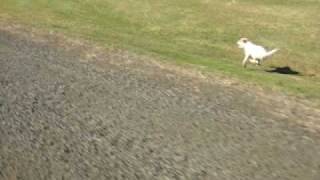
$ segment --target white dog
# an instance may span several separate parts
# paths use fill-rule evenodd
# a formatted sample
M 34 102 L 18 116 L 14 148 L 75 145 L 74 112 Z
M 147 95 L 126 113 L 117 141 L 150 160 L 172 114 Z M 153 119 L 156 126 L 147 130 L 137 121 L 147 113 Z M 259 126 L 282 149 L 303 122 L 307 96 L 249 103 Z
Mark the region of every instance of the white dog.
M 278 49 L 274 49 L 270 51 L 268 51 L 263 47 L 255 44 L 251 42 L 246 38 L 241 38 L 237 43 L 239 48 L 245 49 L 244 50 L 244 52 L 245 56 L 242 62 L 243 67 L 246 67 L 248 61 L 249 62 L 257 65 L 261 65 L 262 61 L 266 59 L 268 57 L 272 55 L 276 52 L 278 51 Z

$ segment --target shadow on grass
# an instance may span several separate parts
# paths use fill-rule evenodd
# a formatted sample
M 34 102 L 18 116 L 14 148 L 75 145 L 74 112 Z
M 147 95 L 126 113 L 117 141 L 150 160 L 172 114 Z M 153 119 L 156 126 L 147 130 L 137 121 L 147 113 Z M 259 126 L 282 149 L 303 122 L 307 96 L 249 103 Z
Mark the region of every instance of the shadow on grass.
M 283 67 L 272 67 L 272 69 L 270 70 L 266 70 L 266 72 L 273 73 L 283 74 L 290 75 L 301 75 L 300 72 L 294 70 L 287 66 Z

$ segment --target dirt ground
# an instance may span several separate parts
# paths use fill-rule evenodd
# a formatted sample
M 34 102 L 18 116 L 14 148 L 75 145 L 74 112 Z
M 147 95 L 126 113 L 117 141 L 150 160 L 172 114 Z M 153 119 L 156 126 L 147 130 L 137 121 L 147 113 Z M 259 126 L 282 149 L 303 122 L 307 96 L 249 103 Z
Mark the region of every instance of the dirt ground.
M 144 57 L 119 50 L 105 51 L 88 47 L 80 42 L 69 42 L 55 36 L 36 36 L 27 32 L 14 32 L 9 29 L 0 28 L 0 179 L 43 180 L 53 179 L 62 180 L 98 179 L 161 180 L 276 180 L 320 180 L 320 158 L 319 111 L 299 103 L 291 101 L 289 97 L 266 94 L 230 83 L 204 77 L 197 77 L 197 73 L 167 66 Z

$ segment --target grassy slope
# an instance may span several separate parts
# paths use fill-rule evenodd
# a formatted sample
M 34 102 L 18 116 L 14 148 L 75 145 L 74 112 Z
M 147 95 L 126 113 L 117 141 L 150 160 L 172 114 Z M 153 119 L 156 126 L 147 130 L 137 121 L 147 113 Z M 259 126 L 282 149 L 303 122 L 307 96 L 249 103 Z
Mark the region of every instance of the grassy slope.
M 141 53 L 149 53 L 177 63 L 189 63 L 206 67 L 207 70 L 217 72 L 246 81 L 314 99 L 320 100 L 320 45 L 319 41 L 320 33 L 320 0 L 188 0 L 46 0 L 1 0 L 0 9 L 0 19 L 5 17 L 32 26 L 50 30 L 56 30 L 74 37 L 79 37 L 96 41 L 105 46 L 113 46 L 132 50 Z M 269 47 L 278 47 L 282 50 L 270 61 L 261 68 L 252 67 L 244 71 L 240 65 L 242 58 L 242 52 L 236 47 L 235 42 L 240 36 L 245 36 Z M 272 66 L 288 66 L 302 73 L 303 76 L 293 76 L 267 73 L 264 70 Z

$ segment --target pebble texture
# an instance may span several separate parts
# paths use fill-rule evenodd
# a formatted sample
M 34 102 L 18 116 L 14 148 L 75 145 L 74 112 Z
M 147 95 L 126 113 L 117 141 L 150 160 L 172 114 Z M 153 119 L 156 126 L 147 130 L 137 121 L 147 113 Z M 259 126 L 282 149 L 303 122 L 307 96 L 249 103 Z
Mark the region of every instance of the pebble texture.
M 225 87 L 220 84 L 200 82 L 195 79 L 151 66 L 139 66 L 134 63 L 110 63 L 114 62 L 131 62 L 137 58 L 120 51 L 107 54 L 94 56 L 91 61 L 85 61 L 81 49 L 66 50 L 45 41 L 36 41 L 0 30 L 0 179 L 43 180 L 79 180 L 83 179 L 130 180 L 291 180 L 320 180 L 320 136 L 315 132 L 310 132 L 301 126 L 290 121 L 290 116 L 274 114 L 275 108 L 272 104 L 264 104 L 257 100 L 257 96 L 244 91 Z M 298 116 L 304 117 L 303 113 Z

